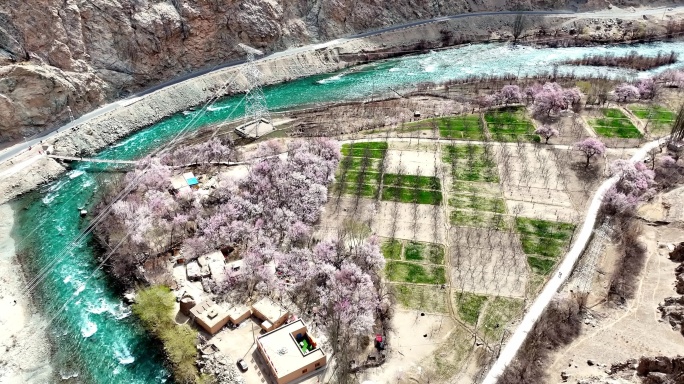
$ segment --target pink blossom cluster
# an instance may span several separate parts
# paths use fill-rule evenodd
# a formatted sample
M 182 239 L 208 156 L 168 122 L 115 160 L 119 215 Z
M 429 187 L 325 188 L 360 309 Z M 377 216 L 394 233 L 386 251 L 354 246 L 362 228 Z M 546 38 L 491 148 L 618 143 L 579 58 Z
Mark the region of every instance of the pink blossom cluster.
M 617 86 L 614 91 L 618 102 L 624 102 L 636 100 L 640 98 L 641 96 L 639 89 L 635 86 L 627 83 L 624 83 Z
M 537 115 L 547 115 L 556 114 L 561 111 L 566 110 L 577 104 L 581 101 L 582 93 L 577 87 L 569 88 L 564 88 L 554 82 L 548 82 L 542 85 L 536 83 L 524 90 L 524 94 L 528 100 L 533 102 L 533 112 Z
M 670 69 L 663 72 L 657 76 L 657 80 L 664 82 L 668 86 L 678 87 L 680 88 L 684 87 L 684 70 Z
M 654 184 L 655 173 L 647 167 L 644 163 L 640 162 L 633 163 L 626 160 L 615 160 L 611 166 L 611 173 L 620 177 L 618 182 L 606 192 L 604 199 L 604 205 L 608 212 L 615 214 L 620 214 L 631 213 L 637 208 L 639 203 L 650 199 L 655 193 Z
M 559 136 L 559 131 L 556 129 L 547 125 L 542 125 L 542 126 L 536 129 L 534 133 L 538 135 L 544 139 L 546 144 L 548 142 L 550 138 Z

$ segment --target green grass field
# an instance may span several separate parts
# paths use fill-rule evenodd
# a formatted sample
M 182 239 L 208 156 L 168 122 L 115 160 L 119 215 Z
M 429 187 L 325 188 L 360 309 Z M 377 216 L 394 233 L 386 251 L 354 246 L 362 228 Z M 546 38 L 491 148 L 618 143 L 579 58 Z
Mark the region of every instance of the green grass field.
M 487 128 L 494 140 L 507 142 L 528 141 L 538 139 L 534 133 L 534 126 L 526 117 L 524 111 L 524 107 L 505 107 L 507 108 L 493 109 L 486 112 L 484 118 L 487 123 Z
M 431 130 L 438 129 L 441 137 L 457 139 L 484 140 L 483 132 L 479 122 L 479 116 L 475 115 L 461 115 L 463 116 L 446 117 L 427 119 L 405 124 L 400 130 L 400 132 L 409 132 L 425 130 Z
M 479 318 L 483 306 L 487 300 L 487 296 L 473 294 L 466 292 L 456 292 L 456 301 L 459 317 L 465 322 L 471 325 L 475 326 Z
M 482 196 L 501 196 L 501 190 L 498 184 L 491 183 L 485 182 L 471 182 L 459 180 L 455 180 L 453 183 L 453 192 L 459 194 L 474 194 Z
M 442 284 L 446 283 L 445 270 L 444 266 L 430 266 L 398 261 L 388 261 L 386 265 L 386 275 L 389 280 L 395 282 L 401 282 L 421 284 Z
M 592 119 L 589 122 L 595 132 L 601 136 L 611 138 L 641 138 L 643 135 L 619 109 L 610 108 L 606 108 L 601 110 L 604 116 L 603 118 Z

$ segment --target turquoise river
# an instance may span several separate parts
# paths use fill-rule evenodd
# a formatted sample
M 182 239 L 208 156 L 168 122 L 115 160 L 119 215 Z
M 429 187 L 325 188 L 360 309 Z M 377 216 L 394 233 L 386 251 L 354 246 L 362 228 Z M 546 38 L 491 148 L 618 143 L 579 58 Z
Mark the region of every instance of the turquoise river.
M 33 295 L 39 309 L 50 322 L 49 331 L 54 348 L 52 361 L 56 374 L 68 382 L 93 383 L 153 383 L 169 381 L 168 373 L 164 366 L 160 347 L 145 335 L 127 306 L 123 304 L 105 274 L 97 269 L 96 255 L 98 251 L 91 236 L 78 236 L 88 225 L 89 218 L 81 219 L 77 211 L 82 208 L 92 210 L 97 194 L 106 185 L 111 174 L 104 167 L 78 163 L 60 178 L 13 202 L 16 217 L 13 235 L 31 281 L 43 270 Z M 684 58 L 684 42 L 662 42 L 635 46 L 616 46 L 577 48 L 536 48 L 498 44 L 479 44 L 382 61 L 330 74 L 319 75 L 269 87 L 265 91 L 269 108 L 279 110 L 312 104 L 362 98 L 391 89 L 402 89 L 423 81 L 439 82 L 473 75 L 532 74 L 550 70 L 555 62 L 594 53 L 627 53 L 635 49 L 646 55 L 674 51 Z M 229 97 L 214 103 L 203 113 L 200 108 L 168 117 L 101 152 L 98 157 L 112 159 L 138 159 L 164 145 L 183 129 L 196 130 L 209 124 L 240 117 L 243 111 L 240 97 Z M 573 71 L 579 75 L 604 75 L 632 79 L 649 75 L 632 71 L 589 67 L 570 67 L 559 65 L 559 72 Z

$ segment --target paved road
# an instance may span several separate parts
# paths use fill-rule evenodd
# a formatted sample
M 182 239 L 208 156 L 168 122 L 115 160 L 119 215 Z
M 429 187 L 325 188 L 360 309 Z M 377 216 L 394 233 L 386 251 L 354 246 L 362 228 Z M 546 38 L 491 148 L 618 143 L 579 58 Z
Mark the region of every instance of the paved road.
M 519 11 L 479 12 L 437 17 L 431 19 L 415 21 L 403 24 L 357 34 L 319 44 L 308 45 L 290 49 L 268 55 L 260 60 L 271 60 L 280 57 L 323 48 L 343 43 L 347 41 L 418 26 L 421 25 L 463 18 L 484 16 L 511 15 L 517 14 L 547 16 L 572 17 L 588 17 L 601 18 L 630 17 L 645 15 L 664 15 L 670 8 L 660 7 L 633 12 L 629 10 L 614 9 L 595 12 L 577 13 L 570 11 Z M 242 64 L 246 60 L 236 60 L 213 67 L 195 71 L 149 88 L 133 95 L 125 99 L 110 103 L 96 110 L 84 115 L 70 123 L 58 128 L 44 132 L 39 136 L 30 138 L 13 146 L 0 150 L 0 164 L 12 158 L 30 147 L 38 144 L 42 141 L 52 138 L 59 133 L 118 108 L 132 104 L 149 94 L 162 88 L 216 71 Z M 674 12 L 680 12 L 684 10 L 684 6 L 674 7 Z
M 600 185 L 592 200 L 584 223 L 572 247 L 566 255 L 557 271 L 534 302 L 513 334 L 501 352 L 497 360 L 488 373 L 482 384 L 496 384 L 499 376 L 513 359 L 524 342 L 526 338 L 547 306 L 560 288 L 573 271 L 575 265 L 586 246 L 592 234 L 597 216 L 604 196 L 608 189 L 617 183 L 619 177 L 616 175 L 605 181 Z M 666 138 L 645 144 L 629 159 L 633 162 L 642 161 L 646 157 L 649 151 L 664 142 Z

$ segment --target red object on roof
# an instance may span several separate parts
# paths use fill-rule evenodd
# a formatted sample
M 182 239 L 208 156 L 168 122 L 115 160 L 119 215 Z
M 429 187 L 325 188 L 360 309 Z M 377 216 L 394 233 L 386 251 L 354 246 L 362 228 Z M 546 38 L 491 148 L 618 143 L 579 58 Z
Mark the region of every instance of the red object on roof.
M 376 335 L 376 337 L 375 341 L 378 342 L 382 342 L 383 340 L 383 336 L 381 335 Z

